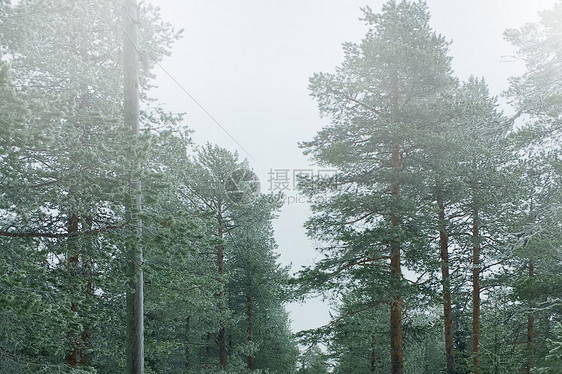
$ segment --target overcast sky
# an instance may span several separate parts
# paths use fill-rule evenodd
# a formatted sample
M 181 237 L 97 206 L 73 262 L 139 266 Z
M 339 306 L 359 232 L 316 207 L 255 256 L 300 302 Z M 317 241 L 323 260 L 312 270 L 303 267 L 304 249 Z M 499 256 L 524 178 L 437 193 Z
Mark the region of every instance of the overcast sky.
M 183 38 L 176 43 L 171 56 L 161 64 L 226 130 L 236 141 L 232 139 L 216 124 L 160 69 L 156 69 L 158 88 L 153 93 L 168 110 L 186 113 L 185 124 L 194 131 L 193 138 L 196 144 L 214 143 L 231 150 L 237 150 L 242 158 L 247 158 L 260 179 L 263 193 L 288 183 L 287 202 L 274 226 L 282 263 L 293 265 L 293 271 L 313 263 L 318 256 L 314 249 L 316 244 L 308 240 L 302 226 L 309 214 L 308 205 L 294 202 L 297 198 L 293 185 L 293 170 L 302 169 L 321 170 L 308 162 L 298 147 L 299 142 L 310 140 L 328 120 L 319 118 L 316 104 L 308 95 L 308 79 L 314 72 L 332 72 L 343 60 L 341 42 L 360 41 L 367 29 L 359 19 L 361 7 L 368 5 L 377 12 L 385 1 L 372 0 L 149 0 L 161 8 L 162 16 L 176 27 L 185 29 Z M 450 47 L 455 74 L 462 80 L 472 75 L 486 78 L 492 94 L 499 95 L 507 86 L 507 78 L 523 71 L 521 66 L 507 58 L 514 52 L 501 35 L 506 28 L 516 28 L 538 20 L 537 11 L 552 7 L 556 0 L 428 0 L 432 27 L 454 43 Z M 317 327 L 328 322 L 328 308 L 318 300 L 303 305 L 289 305 L 293 331 Z

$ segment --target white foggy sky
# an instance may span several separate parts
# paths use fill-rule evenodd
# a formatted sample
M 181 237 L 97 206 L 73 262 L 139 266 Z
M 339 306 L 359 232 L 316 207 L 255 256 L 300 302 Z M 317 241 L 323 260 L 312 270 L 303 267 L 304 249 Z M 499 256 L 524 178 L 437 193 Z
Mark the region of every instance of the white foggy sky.
M 247 157 L 262 184 L 262 192 L 269 192 L 268 172 L 273 169 L 315 169 L 302 154 L 296 143 L 311 139 L 328 120 L 319 118 L 316 104 L 308 95 L 308 79 L 314 72 L 332 72 L 343 60 L 341 43 L 349 41 L 359 42 L 367 30 L 360 18 L 360 7 L 368 5 L 377 12 L 385 1 L 377 0 L 149 0 L 161 8 L 163 18 L 178 28 L 185 28 L 184 37 L 175 44 L 172 55 L 161 63 L 222 125 L 249 153 L 251 158 L 240 148 L 157 67 L 155 71 L 159 88 L 151 93 L 169 110 L 186 113 L 185 124 L 194 131 L 193 138 L 196 144 L 214 143 L 231 150 L 237 150 L 242 158 Z M 455 74 L 463 80 L 472 74 L 486 79 L 494 96 L 507 88 L 507 78 L 522 72 L 522 67 L 505 59 L 514 53 L 512 47 L 503 40 L 502 33 L 507 28 L 515 28 L 538 20 L 537 11 L 552 7 L 556 0 L 428 0 L 432 28 L 454 42 L 450 48 Z M 318 257 L 302 226 L 309 214 L 306 204 L 285 205 L 274 225 L 282 263 L 293 264 L 293 272 Z M 328 308 L 316 299 L 304 305 L 289 305 L 293 331 L 318 327 L 328 321 Z M 297 191 L 287 191 L 287 195 L 294 196 Z

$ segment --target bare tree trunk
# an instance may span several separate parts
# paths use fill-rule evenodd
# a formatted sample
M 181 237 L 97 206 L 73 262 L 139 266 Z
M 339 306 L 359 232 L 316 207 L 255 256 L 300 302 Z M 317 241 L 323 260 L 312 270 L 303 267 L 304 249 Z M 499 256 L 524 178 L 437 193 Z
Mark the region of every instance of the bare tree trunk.
M 128 374 L 144 374 L 144 328 L 143 271 L 142 267 L 143 259 L 143 253 L 140 241 L 142 234 L 142 222 L 139 215 L 141 210 L 141 180 L 133 180 L 130 185 L 134 201 L 130 213 L 137 235 L 137 240 L 129 247 L 129 286 L 127 290 L 127 350 L 126 365 Z M 139 89 L 137 40 L 139 18 L 137 0 L 125 0 L 123 48 L 124 78 L 124 118 L 125 124 L 131 127 L 133 137 L 138 136 L 139 132 Z
M 437 197 L 437 202 L 439 209 L 439 224 L 440 246 L 442 280 L 443 294 L 443 309 L 444 323 L 445 345 L 447 368 L 447 374 L 454 374 L 455 370 L 455 360 L 453 334 L 452 312 L 450 284 L 449 264 L 448 241 L 448 234 L 445 225 L 445 209 L 441 192 L 438 186 Z
M 247 317 L 248 327 L 247 329 L 248 335 L 247 339 L 249 343 L 251 343 L 253 339 L 253 312 L 252 303 L 253 301 L 251 295 L 248 293 L 246 297 L 247 309 Z M 254 360 L 253 353 L 248 355 L 247 360 L 247 365 L 249 370 L 254 370 Z
M 473 367 L 473 374 L 481 374 L 480 341 L 480 247 L 479 222 L 479 215 L 478 208 L 474 207 L 473 210 L 473 225 L 472 229 L 473 251 L 473 259 L 472 263 L 473 267 L 473 274 L 472 279 L 473 287 L 472 291 L 473 295 L 473 310 L 472 333 L 472 345 Z

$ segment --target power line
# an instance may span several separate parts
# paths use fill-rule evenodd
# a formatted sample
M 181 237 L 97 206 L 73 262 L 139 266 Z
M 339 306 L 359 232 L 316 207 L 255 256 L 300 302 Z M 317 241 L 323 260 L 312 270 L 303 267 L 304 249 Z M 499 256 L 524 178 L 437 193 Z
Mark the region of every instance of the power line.
M 222 129 L 225 134 L 239 146 L 241 150 L 249 156 L 253 161 L 257 163 L 257 160 L 243 147 L 241 143 L 237 141 L 215 117 L 193 96 L 173 75 L 158 62 L 159 61 L 154 60 L 155 64 L 182 90 L 214 123 Z M 130 36 L 124 28 L 122 29 L 126 36 L 137 51 L 139 58 L 147 58 L 146 54 L 142 53 L 134 43 L 133 44 Z M 146 40 L 139 32 L 138 37 L 146 42 Z M 113 0 L 117 6 L 117 0 Z M 141 2 L 139 6 L 143 3 Z M 135 20 L 138 22 L 140 20 Z
M 162 66 L 159 62 L 155 61 L 156 65 L 165 73 L 166 73 L 171 80 L 187 95 L 213 122 L 217 125 L 237 144 L 253 161 L 257 162 L 253 156 L 228 132 L 220 123 L 200 102 L 196 100 L 194 96 L 190 94 L 176 78 Z

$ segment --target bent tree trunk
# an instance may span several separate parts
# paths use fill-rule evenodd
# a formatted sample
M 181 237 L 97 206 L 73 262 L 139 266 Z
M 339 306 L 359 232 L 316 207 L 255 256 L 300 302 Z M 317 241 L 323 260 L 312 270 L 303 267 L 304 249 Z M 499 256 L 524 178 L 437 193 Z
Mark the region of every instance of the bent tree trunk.
M 437 202 L 439 210 L 438 214 L 439 222 L 440 249 L 442 278 L 443 296 L 444 335 L 447 369 L 447 374 L 454 374 L 455 370 L 455 360 L 453 334 L 452 312 L 450 284 L 449 264 L 448 243 L 448 234 L 445 225 L 445 209 L 440 189 L 437 193 Z

